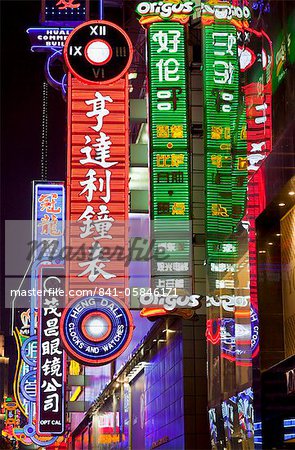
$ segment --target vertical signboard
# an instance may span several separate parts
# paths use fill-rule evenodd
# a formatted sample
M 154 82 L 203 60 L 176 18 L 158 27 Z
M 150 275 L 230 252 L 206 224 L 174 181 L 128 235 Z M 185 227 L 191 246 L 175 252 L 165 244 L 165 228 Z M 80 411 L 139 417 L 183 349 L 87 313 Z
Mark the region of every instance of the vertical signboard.
M 171 289 L 176 293 L 191 293 L 191 254 L 190 205 L 190 178 L 189 171 L 190 149 L 188 130 L 188 102 L 187 95 L 186 30 L 185 26 L 194 8 L 194 2 L 178 3 L 165 2 L 154 10 L 155 3 L 142 2 L 137 5 L 136 11 L 141 16 L 140 23 L 147 27 L 148 45 L 149 91 L 150 135 L 151 204 L 152 236 L 154 243 L 154 251 L 152 263 L 152 289 L 160 288 L 164 296 Z M 159 253 L 165 254 L 165 258 L 160 259 Z
M 245 389 L 245 391 L 238 393 L 237 400 L 238 411 L 239 417 L 239 421 L 241 432 L 241 436 L 243 440 L 246 440 L 247 438 L 252 439 L 254 438 L 254 419 L 253 396 L 253 392 L 252 388 Z
M 53 262 L 55 259 L 60 260 L 59 255 L 63 248 L 64 238 L 65 203 L 65 189 L 63 183 L 36 182 L 34 185 L 34 241 L 36 246 L 40 249 L 40 253 L 36 252 L 35 255 L 35 264 L 37 264 L 47 257 L 49 257 Z M 42 251 L 44 248 L 44 254 Z
M 34 216 L 35 220 L 34 227 L 34 238 L 38 247 L 41 243 L 41 253 L 35 253 L 35 261 L 32 276 L 38 284 L 37 304 L 38 308 L 36 380 L 37 383 L 36 396 L 36 422 L 39 435 L 60 435 L 64 433 L 64 410 L 65 394 L 64 390 L 65 376 L 65 354 L 61 346 L 59 331 L 59 325 L 61 314 L 62 300 L 65 291 L 63 286 L 64 272 L 64 261 L 63 257 L 64 243 L 65 197 L 65 189 L 63 183 L 44 183 L 34 183 Z
M 74 93 L 70 101 L 72 114 L 70 123 L 69 142 L 69 160 L 71 164 L 68 175 L 68 195 L 71 245 L 75 244 L 76 249 L 82 248 L 85 253 L 84 261 L 78 258 L 73 258 L 69 263 L 70 288 L 98 286 L 105 289 L 110 288 L 109 295 L 117 294 L 124 299 L 124 290 L 127 284 L 128 278 L 124 257 L 127 253 L 127 241 L 125 228 L 128 218 L 128 169 L 129 151 L 126 138 L 128 131 L 128 112 L 126 100 L 128 85 L 128 81 L 125 77 L 110 86 L 100 86 L 96 88 L 85 85 L 71 77 L 69 81 L 70 93 Z M 121 260 L 116 252 L 117 248 L 121 250 Z
M 124 291 L 128 278 L 124 257 L 127 246 L 126 224 L 128 219 L 129 146 L 128 141 L 129 130 L 128 115 L 128 80 L 126 72 L 130 64 L 131 54 L 131 44 L 129 38 L 116 26 L 107 22 L 93 21 L 76 28 L 69 39 L 65 49 L 66 62 L 73 75 L 69 74 L 68 115 L 68 211 L 67 216 L 70 221 L 70 231 L 68 235 L 68 243 L 78 249 L 82 246 L 86 254 L 86 258 L 74 258 L 68 263 L 69 288 L 100 286 L 101 290 L 110 288 L 109 295 L 115 294 L 124 299 Z M 116 253 L 118 248 L 122 251 L 121 260 Z M 101 44 L 103 51 L 99 52 Z
M 211 262 L 224 262 L 232 260 L 237 256 L 237 243 L 234 238 L 228 239 L 235 230 L 237 223 L 243 218 L 246 195 L 247 167 L 246 142 L 246 122 L 245 111 L 239 90 L 239 68 L 237 30 L 226 18 L 221 20 L 216 19 L 213 7 L 209 18 L 205 3 L 203 14 L 203 49 L 205 74 L 204 80 L 206 164 L 206 204 L 207 218 L 206 223 L 207 237 L 207 254 Z
M 61 254 L 64 244 L 65 194 L 63 183 L 47 182 L 33 182 L 33 243 L 34 253 L 32 257 L 31 282 L 31 306 L 29 310 L 21 312 L 20 318 L 22 323 L 21 327 L 15 331 L 18 353 L 18 359 L 14 385 L 14 391 L 20 409 L 25 419 L 20 428 L 16 430 L 16 438 L 27 445 L 33 443 L 39 446 L 47 446 L 55 442 L 60 434 L 64 432 L 63 412 L 64 392 L 64 354 L 60 345 L 52 346 L 51 339 L 57 339 L 59 324 L 59 316 L 56 312 L 56 299 L 53 306 L 43 289 L 43 270 L 47 270 L 47 275 L 57 267 L 62 270 L 64 263 Z M 51 380 L 54 384 L 53 365 L 59 360 L 61 368 L 59 381 L 61 388 L 58 392 L 59 406 L 54 417 L 55 424 L 48 419 L 48 413 L 52 411 L 50 395 L 54 394 L 52 388 L 49 395 L 45 382 L 46 373 L 50 366 Z M 58 360 L 54 359 L 53 353 L 58 353 Z M 42 363 L 41 355 L 46 358 Z M 46 422 L 46 428 L 42 427 Z
M 202 6 L 204 77 L 205 133 L 206 167 L 206 213 L 207 257 L 210 261 L 209 280 L 211 291 L 226 289 L 227 295 L 229 289 L 236 289 L 234 273 L 237 269 L 237 262 L 239 253 L 238 228 L 246 212 L 247 190 L 247 182 L 251 156 L 247 155 L 248 132 L 247 127 L 247 107 L 242 86 L 243 79 L 240 72 L 241 56 L 244 50 L 239 41 L 243 29 L 249 26 L 250 12 L 248 6 L 232 2 L 212 4 L 208 1 L 203 1 Z M 250 345 L 251 341 L 250 311 L 240 313 L 234 307 L 235 315 L 221 318 L 221 357 L 233 362 L 240 366 L 251 365 Z M 219 280 L 218 272 L 225 273 Z
M 65 60 L 69 70 L 68 79 L 68 138 L 67 217 L 69 226 L 67 232 L 67 243 L 75 255 L 67 263 L 67 291 L 74 300 L 69 308 L 75 309 L 82 291 L 88 289 L 96 299 L 94 303 L 88 302 L 88 306 L 74 323 L 85 342 L 85 348 L 76 348 L 70 338 L 71 314 L 66 312 L 63 317 L 62 338 L 65 346 L 73 358 L 85 364 L 103 364 L 117 357 L 130 341 L 133 327 L 131 317 L 123 306 L 129 302 L 128 277 L 128 268 L 125 262 L 128 251 L 129 165 L 128 76 L 127 72 L 132 60 L 132 44 L 127 34 L 116 25 L 105 21 L 90 21 L 76 28 L 67 39 L 64 51 Z M 109 332 L 96 336 L 88 332 L 83 324 L 88 323 L 83 314 L 90 314 L 93 320 L 99 320 Z M 111 314 L 110 303 L 125 311 L 126 329 L 117 324 L 116 314 Z M 120 332 L 115 348 L 121 349 L 116 352 L 113 346 L 108 347 L 108 340 L 115 332 L 118 325 Z
M 258 309 L 257 288 L 256 234 L 255 220 L 264 209 L 266 205 L 265 190 L 265 179 L 264 170 L 261 166 L 272 150 L 272 107 L 271 103 L 272 83 L 272 70 L 273 64 L 272 45 L 270 40 L 266 33 L 262 30 L 258 31 L 248 27 L 239 37 L 239 46 L 242 50 L 240 56 L 240 61 L 241 71 L 245 79 L 243 90 L 245 97 L 247 125 L 247 155 L 249 163 L 248 168 L 248 199 L 246 219 L 249 225 L 249 252 L 251 303 L 254 308 Z
M 218 1 L 202 0 L 202 11 L 204 70 L 205 139 L 206 159 L 207 231 L 207 256 L 210 262 L 209 279 L 211 291 L 225 289 L 221 294 L 229 295 L 230 288 L 235 299 L 232 314 L 215 308 L 213 304 L 209 311 L 210 318 L 218 314 L 220 322 L 220 352 L 222 359 L 222 375 L 223 391 L 231 392 L 231 385 L 237 385 L 237 380 L 242 379 L 252 365 L 252 360 L 258 353 L 257 281 L 256 270 L 255 217 L 264 209 L 263 186 L 263 169 L 260 167 L 271 150 L 271 84 L 272 56 L 271 43 L 267 35 L 261 30 L 252 29 L 254 2 L 251 6 L 249 1 Z M 243 439 L 252 439 L 251 433 L 245 433 L 242 417 L 242 401 L 238 412 L 232 405 L 230 399 L 223 402 L 225 429 L 228 441 L 234 438 L 232 422 L 236 421 L 238 414 L 241 420 L 238 426 Z M 243 268 L 248 265 L 248 255 L 241 257 L 244 250 L 239 241 L 242 228 L 247 230 L 249 243 L 250 287 L 248 282 L 241 286 Z M 241 287 L 248 289 L 247 284 L 250 288 L 250 301 L 243 305 L 238 303 L 236 294 Z M 214 368 L 211 367 L 211 385 L 215 383 Z M 214 355 L 214 348 L 209 344 L 209 355 Z M 220 396 L 220 388 L 213 400 Z M 223 179 L 227 185 L 222 187 Z
M 204 139 L 206 176 L 205 180 L 206 204 L 206 245 L 208 264 L 208 276 L 210 293 L 223 293 L 233 297 L 233 309 L 226 307 L 225 312 L 216 304 L 211 303 L 208 313 L 210 327 L 207 333 L 210 366 L 209 379 L 211 401 L 215 402 L 220 395 L 220 388 L 230 392 L 233 384 L 237 349 L 236 342 L 236 330 L 234 313 L 235 301 L 234 292 L 238 253 L 237 226 L 245 212 L 247 177 L 247 165 L 246 122 L 245 107 L 240 86 L 239 52 L 238 45 L 238 29 L 242 29 L 244 20 L 250 17 L 248 7 L 241 8 L 237 2 L 208 1 L 204 0 L 202 4 L 203 46 L 203 60 L 204 112 L 205 116 Z M 230 441 L 233 432 L 234 410 L 231 399 L 222 403 L 222 413 L 227 437 Z M 220 364 L 221 384 L 216 384 L 216 368 Z M 222 295 L 220 295 L 220 307 L 222 300 Z
M 64 269 L 59 267 L 43 266 L 41 269 L 41 284 L 42 295 L 38 310 L 38 350 L 37 373 L 37 419 L 38 429 L 40 434 L 55 434 L 60 435 L 64 433 L 65 401 L 65 381 L 66 365 L 65 355 L 61 346 L 59 327 L 59 323 L 62 312 L 64 293 Z
M 249 28 L 239 35 L 239 47 L 241 48 L 240 59 L 241 71 L 244 75 L 246 80 L 243 89 L 245 97 L 247 124 L 247 150 L 249 163 L 248 168 L 249 177 L 252 177 L 258 170 L 265 159 L 271 151 L 272 147 L 272 131 L 271 108 L 271 101 L 272 89 L 271 76 L 273 63 L 272 52 L 272 45 L 270 39 L 264 31 L 257 31 Z

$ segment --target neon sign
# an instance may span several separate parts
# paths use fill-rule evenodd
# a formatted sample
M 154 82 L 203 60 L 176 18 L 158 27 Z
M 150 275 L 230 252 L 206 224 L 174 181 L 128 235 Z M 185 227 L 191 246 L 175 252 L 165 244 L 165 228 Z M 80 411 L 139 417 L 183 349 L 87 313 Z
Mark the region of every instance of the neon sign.
M 249 307 L 250 301 L 250 296 L 244 296 L 226 295 L 222 295 L 220 296 L 207 296 L 206 299 L 206 306 L 209 307 L 214 306 L 218 307 L 222 307 L 225 311 L 228 311 L 233 312 L 235 309 L 235 307 L 244 308 Z
M 64 399 L 65 395 L 64 376 L 66 370 L 65 363 L 66 365 L 65 355 L 61 346 L 59 330 L 59 324 L 62 311 L 64 288 L 64 269 L 59 267 L 44 266 L 41 268 L 42 294 L 39 304 L 38 313 L 39 320 L 38 333 L 37 394 L 37 418 L 38 432 L 41 434 L 55 434 L 60 435 L 64 433 L 64 420 L 65 410 Z
M 265 191 L 264 169 L 262 165 L 272 149 L 272 107 L 271 103 L 272 87 L 273 53 L 271 40 L 263 30 L 257 31 L 247 27 L 239 36 L 239 47 L 241 71 L 245 74 L 246 80 L 243 90 L 245 97 L 247 125 L 247 148 L 248 170 L 248 203 L 245 217 L 248 228 L 249 250 L 250 274 L 251 314 L 252 338 L 252 358 L 257 357 L 259 350 L 259 342 L 258 338 L 259 326 L 257 311 L 257 275 L 256 252 L 256 234 L 255 219 L 263 210 L 266 204 Z
M 155 242 L 155 250 L 151 268 L 152 288 L 175 289 L 179 293 L 191 293 L 191 254 L 190 201 L 188 122 L 186 71 L 185 25 L 196 7 L 195 2 L 163 1 L 159 2 L 140 2 L 135 9 L 140 18 L 139 22 L 147 28 L 148 48 L 149 80 L 150 144 L 151 194 L 151 216 L 153 223 L 152 235 Z M 161 308 L 143 308 L 141 317 L 166 314 Z M 160 261 L 156 256 L 164 249 L 166 257 L 164 261 Z
M 126 246 L 125 226 L 124 221 L 128 219 L 128 115 L 127 103 L 128 95 L 128 80 L 122 73 L 122 61 L 130 65 L 131 45 L 128 37 L 123 33 L 124 40 L 128 50 L 122 51 L 121 56 L 116 50 L 112 50 L 114 35 L 120 33 L 119 28 L 107 22 L 93 21 L 77 28 L 69 39 L 65 49 L 65 60 L 74 74 L 81 69 L 79 78 L 91 84 L 97 79 L 95 87 L 81 85 L 79 81 L 71 76 L 69 80 L 70 93 L 69 97 L 71 112 L 69 119 L 69 153 L 70 169 L 68 174 L 70 219 L 73 223 L 73 236 L 79 233 L 81 245 L 87 243 L 87 248 L 94 250 L 93 258 L 80 263 L 70 263 L 71 284 L 83 282 L 84 276 L 91 284 L 103 280 L 110 287 L 108 280 L 112 280 L 117 285 L 119 279 L 125 286 L 125 277 L 126 269 L 123 261 L 117 261 L 117 269 L 113 272 L 109 272 L 107 259 L 100 256 L 103 250 L 102 243 L 115 245 L 115 241 Z M 101 33 L 104 42 L 108 42 L 106 60 L 110 54 L 117 55 L 117 75 L 102 64 L 100 72 L 95 63 L 88 61 L 84 53 L 90 49 L 94 32 L 95 45 L 99 44 L 99 37 Z M 80 124 L 71 119 L 79 112 Z M 113 233 L 114 227 L 119 235 L 115 240 Z M 110 87 L 103 84 L 115 81 Z M 83 39 L 79 40 L 83 29 L 84 33 Z M 79 270 L 75 277 L 71 275 Z M 125 66 L 125 73 L 129 67 Z M 80 47 L 78 52 L 75 47 Z M 76 41 L 82 45 L 76 45 Z M 118 76 L 122 78 L 116 81 Z M 115 119 L 116 125 L 112 124 Z
M 254 419 L 253 396 L 253 391 L 250 387 L 244 391 L 239 393 L 238 392 L 237 401 L 238 410 L 239 418 L 239 422 L 241 430 L 241 434 L 243 439 L 244 440 L 248 438 L 254 438 Z
M 46 52 L 47 54 L 45 65 L 45 74 L 47 82 L 55 89 L 61 90 L 65 96 L 66 91 L 66 77 L 64 73 L 58 78 L 53 69 L 59 63 L 62 69 L 63 59 L 61 50 L 68 35 L 72 28 L 65 28 L 75 26 L 88 19 L 89 13 L 89 0 L 41 0 L 41 5 L 40 24 L 46 27 L 31 28 L 27 30 L 31 41 L 31 50 L 34 52 Z
M 221 332 L 220 334 L 221 319 L 208 319 L 206 325 L 206 338 L 212 345 L 220 344 L 220 340 Z
M 237 366 L 251 366 L 252 358 L 258 355 L 259 347 L 259 340 L 258 317 L 256 312 L 252 306 L 249 313 L 249 299 L 244 304 L 238 303 L 235 305 L 227 302 L 223 303 L 222 297 L 231 298 L 228 296 L 216 297 L 216 302 L 213 297 L 207 297 L 207 306 L 223 307 L 227 311 L 233 311 L 236 305 L 239 309 L 235 311 L 234 318 L 220 318 L 207 320 L 206 333 L 207 341 L 214 345 L 220 345 L 221 357 L 231 362 L 235 362 Z M 245 311 L 241 310 L 244 306 Z
M 73 29 L 74 28 L 49 28 L 39 27 L 37 28 L 30 28 L 26 31 L 29 35 L 31 43 L 31 50 L 34 52 L 48 51 L 51 52 L 56 49 L 64 47 L 67 38 Z
M 76 25 L 88 19 L 89 11 L 89 0 L 42 0 L 41 18 L 40 23 L 52 26 L 60 24 L 62 22 L 67 25 Z
M 115 248 L 122 247 L 127 255 L 128 243 L 128 203 L 129 159 L 128 88 L 129 84 L 127 74 L 132 58 L 132 46 L 129 37 L 118 26 L 106 21 L 90 21 L 76 28 L 69 37 L 64 49 L 65 60 L 69 69 L 68 80 L 69 121 L 68 134 L 68 214 L 70 222 L 67 238 L 69 246 L 74 242 L 76 246 L 86 248 L 89 254 L 81 261 L 68 261 L 67 272 L 68 289 L 74 290 L 91 286 L 100 288 L 103 292 L 110 292 L 114 287 L 119 298 L 125 303 L 125 288 L 128 284 L 128 272 L 124 258 L 117 258 Z M 102 364 L 107 358 L 101 358 L 96 355 L 77 354 L 76 359 L 84 364 Z M 67 351 L 71 351 L 71 337 L 68 329 L 61 329 Z M 112 359 L 116 359 L 116 354 L 111 351 Z M 133 329 L 131 325 L 129 331 L 131 337 Z M 67 322 L 63 320 L 65 328 Z
M 223 402 L 222 403 L 221 407 L 222 411 L 222 415 L 224 423 L 224 427 L 226 438 L 230 441 L 234 435 L 235 427 L 235 419 L 237 415 L 237 398 L 238 397 L 235 396 L 231 397 L 227 400 Z
M 48 260 L 48 256 L 45 251 L 41 258 L 36 259 L 33 265 L 32 275 L 33 283 L 42 283 L 38 287 L 44 294 L 33 300 L 38 303 L 32 306 L 32 310 L 38 305 L 37 353 L 34 357 L 35 374 L 28 378 L 28 385 L 32 381 L 36 382 L 36 389 L 32 398 L 27 400 L 32 403 L 29 409 L 29 420 L 28 425 L 25 429 L 25 434 L 31 438 L 34 443 L 36 439 L 35 434 L 37 432 L 42 441 L 42 435 L 50 441 L 39 445 L 48 445 L 56 440 L 57 436 L 64 432 L 63 416 L 64 412 L 64 375 L 65 355 L 60 345 L 59 326 L 60 312 L 58 315 L 58 296 L 54 295 L 54 299 L 52 303 L 47 287 L 46 281 L 51 277 L 56 275 L 55 268 L 63 272 L 64 261 L 58 256 Z M 64 245 L 65 195 L 64 183 L 45 183 L 34 183 L 34 203 L 35 227 L 34 238 L 37 243 L 54 243 L 57 256 Z M 53 403 L 58 394 L 58 408 Z M 55 372 L 59 364 L 61 368 L 60 373 Z M 61 385 L 58 390 L 56 384 Z M 54 346 L 55 352 L 51 351 Z
M 106 364 L 121 354 L 128 346 L 132 337 L 133 323 L 131 314 L 118 299 L 107 297 L 94 296 L 92 297 L 87 297 L 72 301 L 66 308 L 61 319 L 61 336 L 65 347 L 69 355 L 82 364 L 91 365 L 99 365 Z
M 48 256 L 45 252 L 41 261 L 34 261 L 35 271 L 40 284 L 38 289 L 43 292 L 38 298 L 38 324 L 36 366 L 36 385 L 34 415 L 31 411 L 29 415 L 30 422 L 26 432 L 32 437 L 36 426 L 39 436 L 57 436 L 64 433 L 64 410 L 65 394 L 64 390 L 65 356 L 61 344 L 59 333 L 59 325 L 61 313 L 61 299 L 57 292 L 60 287 L 54 284 L 59 280 L 58 276 L 64 278 L 64 260 L 59 257 L 60 251 L 64 246 L 65 195 L 64 185 L 57 183 L 35 183 L 35 239 L 37 243 L 48 242 L 55 243 L 55 249 L 57 256 L 47 262 Z M 34 418 L 36 414 L 36 425 Z
M 190 270 L 191 250 L 190 216 L 189 171 L 186 73 L 185 42 L 185 30 L 182 24 L 174 22 L 165 23 L 161 22 L 150 24 L 148 31 L 149 55 L 149 71 L 151 154 L 151 178 L 152 182 L 151 193 L 153 228 L 153 234 L 156 244 L 156 249 L 165 249 L 166 261 L 158 261 L 155 254 L 152 266 L 152 285 L 166 289 L 171 286 L 170 279 L 174 278 L 174 288 L 182 290 L 191 291 L 191 274 Z M 183 233 L 187 233 L 187 237 L 183 239 Z M 163 240 L 164 229 L 167 233 Z
M 15 439 L 14 430 L 19 427 L 20 423 L 20 411 L 17 407 L 17 403 L 15 402 L 14 398 L 10 397 L 6 397 L 2 406 L 3 406 L 4 418 L 4 427 L 1 432 L 2 435 L 10 440 L 14 440 Z
M 175 1 L 164 0 L 159 2 L 140 2 L 136 7 L 136 11 L 141 17 L 139 21 L 143 26 L 148 25 L 155 22 L 167 21 L 168 20 L 171 22 L 178 22 L 184 25 L 188 22 L 190 15 L 193 14 L 196 5 L 194 1 L 183 2 L 179 0 Z
M 240 58 L 241 71 L 246 73 L 247 81 L 243 89 L 245 96 L 247 124 L 247 149 L 248 153 L 247 157 L 249 162 L 248 169 L 249 176 L 253 175 L 259 168 L 264 160 L 271 151 L 272 145 L 271 100 L 271 74 L 273 61 L 271 43 L 268 37 L 263 31 L 259 32 L 249 28 L 245 32 L 240 34 L 239 52 Z
M 78 77 L 92 84 L 96 78 L 95 72 L 98 78 L 97 85 L 93 87 L 82 85 L 75 77 L 70 77 L 69 82 L 70 91 L 69 96 L 71 111 L 69 119 L 69 159 L 70 163 L 68 176 L 69 188 L 68 192 L 69 200 L 68 204 L 70 219 L 73 223 L 73 236 L 79 233 L 81 245 L 88 243 L 87 247 L 93 250 L 93 258 L 80 263 L 70 261 L 69 268 L 71 279 L 69 284 L 81 283 L 86 278 L 91 284 L 103 280 L 110 288 L 110 279 L 117 278 L 113 281 L 117 286 L 118 280 L 125 286 L 125 279 L 126 269 L 123 261 L 117 261 L 117 269 L 112 272 L 108 271 L 109 261 L 101 256 L 103 250 L 102 243 L 109 244 L 117 243 L 126 245 L 125 226 L 124 221 L 128 219 L 128 119 L 127 98 L 128 81 L 125 75 L 109 87 L 102 84 L 112 81 L 122 73 L 121 64 L 116 65 L 118 72 L 114 77 L 113 69 L 109 72 L 102 67 L 103 71 L 93 72 L 92 69 L 95 65 L 86 60 L 83 51 L 76 52 L 74 48 L 79 47 L 86 49 L 88 43 L 92 42 L 91 34 L 95 31 L 95 37 L 101 33 L 104 41 L 108 41 L 108 32 L 113 38 L 113 28 L 119 34 L 118 27 L 104 22 L 92 21 L 75 30 L 65 49 L 66 61 L 74 74 L 82 66 L 82 71 Z M 79 37 L 83 29 L 87 29 L 87 42 L 79 41 Z M 125 58 L 125 50 L 117 59 L 130 63 L 130 58 Z M 79 111 L 80 123 L 72 120 Z M 79 46 L 72 44 L 77 34 Z M 117 227 L 116 231 L 119 236 L 115 239 L 112 230 Z M 87 71 L 82 63 L 86 61 L 87 65 Z M 129 40 L 124 34 L 124 39 L 129 44 Z M 71 275 L 78 271 L 76 276 Z
M 210 432 L 211 438 L 211 442 L 212 446 L 217 443 L 218 439 L 217 419 L 216 411 L 215 407 L 208 410 L 209 422 Z
M 202 16 L 202 21 L 203 25 L 209 25 L 215 23 L 221 24 L 225 22 L 231 23 L 239 28 L 244 27 L 248 25 L 248 21 L 251 17 L 251 13 L 249 7 L 245 5 L 241 6 L 232 4 L 230 0 L 225 2 L 218 0 L 213 3 L 211 0 L 202 0 L 201 6 Z
M 52 244 L 55 251 L 53 255 L 59 255 L 60 251 L 63 247 L 64 239 L 64 225 L 65 203 L 65 191 L 63 183 L 48 183 L 34 183 L 34 196 L 35 200 L 34 207 L 35 220 L 34 225 L 34 242 L 38 247 L 41 243 L 41 249 L 44 244 L 48 245 Z M 45 252 L 38 255 L 35 252 L 36 259 L 35 264 L 41 263 L 43 259 L 45 262 L 48 256 Z M 57 261 L 52 260 L 52 262 L 61 263 L 59 256 L 57 256 Z
M 251 326 L 251 342 L 252 358 L 254 358 L 258 355 L 259 351 L 259 322 L 257 310 L 255 308 L 253 304 L 251 304 L 250 312 Z
M 245 109 L 239 110 L 239 74 L 238 55 L 237 32 L 235 26 L 223 22 L 216 24 L 212 24 L 204 26 L 204 45 L 203 49 L 206 74 L 204 78 L 204 87 L 206 123 L 206 156 L 207 164 L 206 183 L 207 191 L 206 202 L 207 216 L 206 227 L 208 235 L 207 252 L 211 262 L 219 262 L 220 255 L 226 259 L 233 259 L 237 254 L 237 243 L 233 240 L 221 241 L 215 237 L 220 234 L 224 238 L 231 235 L 236 225 L 243 216 L 244 211 L 242 206 L 245 195 L 247 176 L 246 139 L 246 124 Z M 237 126 L 237 117 L 239 111 L 240 119 Z M 227 188 L 231 186 L 231 191 Z

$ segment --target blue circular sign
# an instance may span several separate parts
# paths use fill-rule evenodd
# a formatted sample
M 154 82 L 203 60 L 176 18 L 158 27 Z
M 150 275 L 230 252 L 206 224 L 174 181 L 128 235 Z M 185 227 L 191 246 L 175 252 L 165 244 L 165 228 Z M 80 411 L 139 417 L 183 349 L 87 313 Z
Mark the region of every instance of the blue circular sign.
M 62 315 L 60 328 L 62 341 L 66 351 L 72 358 L 85 365 L 100 365 L 108 363 L 118 357 L 128 346 L 132 337 L 134 327 L 132 317 L 130 312 L 122 302 L 111 297 L 103 296 L 93 296 L 91 297 L 84 297 L 73 301 L 68 304 Z

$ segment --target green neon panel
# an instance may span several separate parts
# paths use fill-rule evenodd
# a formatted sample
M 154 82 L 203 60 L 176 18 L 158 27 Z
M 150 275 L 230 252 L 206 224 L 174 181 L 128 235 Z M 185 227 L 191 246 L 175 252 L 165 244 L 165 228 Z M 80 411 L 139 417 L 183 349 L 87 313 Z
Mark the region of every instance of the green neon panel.
M 220 23 L 203 27 L 204 85 L 206 160 L 206 206 L 207 254 L 211 261 L 234 261 L 238 253 L 238 243 L 236 239 L 228 239 L 236 230 L 236 226 L 245 214 L 245 209 L 247 182 L 247 150 L 245 105 L 239 89 L 239 71 L 237 47 L 237 32 L 235 26 Z
M 155 23 L 150 26 L 148 35 L 149 49 L 150 110 L 152 150 L 162 149 L 179 150 L 187 150 L 188 141 L 187 136 L 187 98 L 186 75 L 185 38 L 185 31 L 183 25 L 176 23 L 171 22 L 167 23 Z
M 151 213 L 155 246 L 166 247 L 174 250 L 165 251 L 165 267 L 161 269 L 161 258 L 154 258 L 152 265 L 152 274 L 155 284 L 159 286 L 161 279 L 166 279 L 168 284 L 171 277 L 181 279 L 184 284 L 184 289 L 191 290 L 191 280 L 190 276 L 191 266 L 191 240 L 192 236 L 190 226 L 190 194 L 187 110 L 186 56 L 185 51 L 185 30 L 182 24 L 176 23 L 162 23 L 153 23 L 148 29 L 149 57 L 149 93 L 150 127 L 151 175 Z
M 233 190 L 232 169 L 235 162 L 233 158 L 237 126 L 237 116 L 239 101 L 239 72 L 237 46 L 237 32 L 234 26 L 226 24 L 204 26 L 204 75 L 205 118 L 206 130 L 205 134 L 206 146 L 206 181 L 207 233 L 229 235 L 233 232 L 235 221 L 232 213 L 236 214 L 236 208 L 233 204 Z

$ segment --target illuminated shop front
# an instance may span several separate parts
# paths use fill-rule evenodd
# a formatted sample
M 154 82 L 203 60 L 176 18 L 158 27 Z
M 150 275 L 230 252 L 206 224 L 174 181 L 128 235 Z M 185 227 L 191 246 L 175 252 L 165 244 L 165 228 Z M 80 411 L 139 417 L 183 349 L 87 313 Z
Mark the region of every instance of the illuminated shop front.
M 137 449 L 152 448 L 175 449 L 192 448 L 207 449 L 209 444 L 208 435 L 209 428 L 205 416 L 197 407 L 201 405 L 206 409 L 206 382 L 202 375 L 202 369 L 197 367 L 202 364 L 200 348 L 203 348 L 203 358 L 205 362 L 205 348 L 202 334 L 204 323 L 169 318 L 157 321 L 134 350 L 127 361 L 115 374 L 109 383 L 92 404 L 84 419 L 72 434 L 72 446 L 70 450 L 78 448 L 84 440 L 90 439 L 89 447 L 101 450 L 113 448 L 119 449 L 130 448 Z M 192 352 L 192 340 L 198 344 L 199 348 Z M 196 423 L 195 429 L 190 429 L 190 423 Z M 199 386 L 195 387 L 194 380 L 199 380 Z

